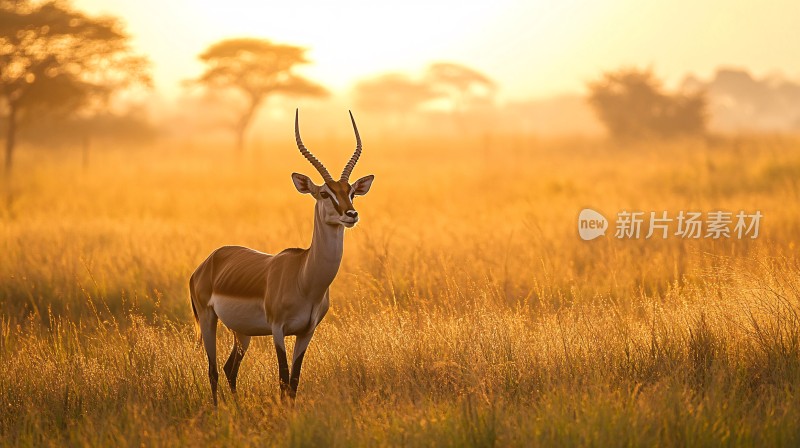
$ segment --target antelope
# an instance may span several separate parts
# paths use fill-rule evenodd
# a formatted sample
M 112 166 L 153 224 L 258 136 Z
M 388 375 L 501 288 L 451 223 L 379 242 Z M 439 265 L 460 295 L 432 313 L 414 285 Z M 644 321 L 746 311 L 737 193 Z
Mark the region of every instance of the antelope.
M 323 164 L 303 145 L 298 124 L 299 110 L 295 112 L 295 140 L 300 152 L 322 176 L 324 183 L 316 186 L 308 176 L 297 173 L 290 175 L 298 192 L 311 195 L 315 200 L 313 235 L 309 249 L 289 248 L 274 255 L 239 246 L 223 246 L 213 251 L 195 270 L 189 282 L 192 309 L 208 359 L 208 373 L 214 405 L 217 405 L 218 372 L 216 358 L 216 334 L 218 319 L 234 333 L 234 344 L 223 369 L 231 390 L 235 394 L 238 371 L 252 336 L 272 336 L 278 360 L 281 400 L 287 394 L 292 400 L 296 397 L 304 355 L 316 328 L 329 310 L 329 288 L 339 269 L 343 254 L 344 229 L 354 227 L 360 218 L 353 204 L 354 197 L 365 195 L 370 189 L 374 176 L 368 175 L 351 184 L 349 178 L 362 152 L 361 139 L 351 111 L 350 116 L 356 139 L 356 148 L 338 180 L 333 179 Z M 284 340 L 288 336 L 296 336 L 290 374 Z

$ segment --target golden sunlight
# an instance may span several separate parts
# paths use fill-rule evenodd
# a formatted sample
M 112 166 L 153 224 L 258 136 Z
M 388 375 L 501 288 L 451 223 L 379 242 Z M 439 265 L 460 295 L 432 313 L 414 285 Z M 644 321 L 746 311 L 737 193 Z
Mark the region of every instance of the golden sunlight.
M 156 81 L 173 94 L 179 80 L 200 71 L 197 54 L 209 45 L 220 39 L 245 36 L 266 38 L 278 43 L 290 43 L 308 48 L 312 64 L 303 69 L 309 76 L 324 80 L 333 89 L 346 90 L 359 78 L 386 71 L 398 71 L 410 68 L 422 68 L 427 62 L 463 52 L 458 48 L 488 23 L 499 19 L 509 6 L 509 1 L 470 5 L 455 1 L 439 2 L 413 1 L 393 4 L 356 0 L 340 2 L 311 1 L 300 4 L 289 2 L 282 3 L 242 0 L 227 2 L 171 2 L 167 5 L 158 1 L 126 2 L 111 2 L 100 0 L 83 0 L 75 3 L 86 10 L 118 15 L 125 18 L 138 46 L 150 54 L 157 68 Z
M 652 65 L 670 81 L 677 82 L 688 71 L 707 76 L 719 65 L 746 66 L 761 75 L 780 66 L 790 76 L 800 73 L 800 60 L 788 61 L 783 54 L 800 54 L 800 41 L 794 37 L 794 19 L 800 16 L 800 2 L 766 2 L 757 6 L 716 0 L 699 4 L 685 0 L 647 4 L 628 0 L 598 2 L 574 0 L 559 2 L 504 0 L 489 2 L 462 2 L 454 0 L 396 2 L 392 3 L 351 0 L 339 2 L 314 1 L 281 3 L 246 0 L 218 2 L 179 0 L 166 3 L 155 0 L 131 2 L 120 0 L 77 0 L 76 6 L 89 12 L 117 15 L 126 21 L 135 46 L 153 59 L 155 81 L 162 94 L 173 96 L 180 92 L 180 81 L 202 71 L 196 55 L 213 42 L 229 37 L 258 37 L 307 47 L 313 63 L 302 69 L 311 77 L 324 80 L 327 86 L 341 92 L 351 88 L 356 80 L 386 72 L 419 70 L 434 60 L 449 60 L 477 68 L 498 81 L 503 97 L 528 97 L 582 91 L 585 82 L 601 70 L 621 65 Z

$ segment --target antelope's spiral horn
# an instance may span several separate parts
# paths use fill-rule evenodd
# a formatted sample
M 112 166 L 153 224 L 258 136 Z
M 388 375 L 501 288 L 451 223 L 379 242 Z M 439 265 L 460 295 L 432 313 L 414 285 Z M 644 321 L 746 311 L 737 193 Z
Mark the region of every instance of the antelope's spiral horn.
M 355 133 L 356 141 L 356 148 L 352 156 L 344 168 L 342 172 L 340 180 L 348 181 L 351 173 L 359 159 L 361 154 L 362 148 L 362 144 L 358 130 L 351 111 L 349 111 L 350 116 L 353 127 Z
M 298 119 L 299 115 L 299 109 L 296 109 L 295 124 L 295 135 L 298 148 L 301 153 L 317 170 L 322 176 L 325 182 L 334 182 L 328 171 L 324 166 L 303 144 L 300 135 Z

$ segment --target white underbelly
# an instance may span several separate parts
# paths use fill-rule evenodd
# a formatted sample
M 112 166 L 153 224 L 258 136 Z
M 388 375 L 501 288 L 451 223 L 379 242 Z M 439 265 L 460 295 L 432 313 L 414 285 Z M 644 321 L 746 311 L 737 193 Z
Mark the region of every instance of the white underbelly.
M 216 314 L 226 327 L 234 331 L 251 336 L 272 335 L 271 325 L 266 316 L 263 298 L 242 298 L 216 294 L 212 294 L 209 304 L 214 310 Z

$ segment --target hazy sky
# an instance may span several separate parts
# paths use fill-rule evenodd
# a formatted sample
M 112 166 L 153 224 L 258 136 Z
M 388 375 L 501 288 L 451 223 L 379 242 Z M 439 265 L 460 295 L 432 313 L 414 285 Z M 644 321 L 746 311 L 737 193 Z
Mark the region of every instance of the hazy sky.
M 800 78 L 800 1 L 774 1 L 752 2 L 729 0 L 692 1 L 686 0 L 656 1 L 627 0 L 599 1 L 498 0 L 481 2 L 414 0 L 387 2 L 353 0 L 285 2 L 258 0 L 195 1 L 189 0 L 76 0 L 76 6 L 91 13 L 107 13 L 124 18 L 137 50 L 151 57 L 157 90 L 171 97 L 180 92 L 180 80 L 198 75 L 203 68 L 195 57 L 213 42 L 229 37 L 254 36 L 307 47 L 313 63 L 301 72 L 334 90 L 345 91 L 357 80 L 388 71 L 421 72 L 430 61 L 454 61 L 479 69 L 500 83 L 503 97 L 527 98 L 582 91 L 585 83 L 602 71 L 625 65 L 651 66 L 659 76 L 675 83 L 688 71 L 706 77 L 718 66 L 748 67 L 758 76 L 778 71 L 789 77 Z

